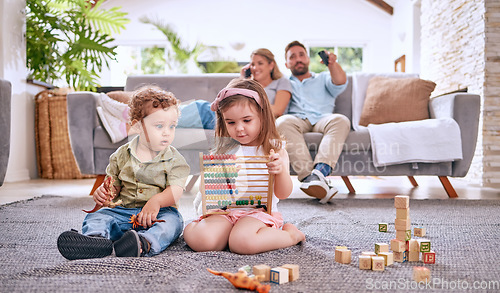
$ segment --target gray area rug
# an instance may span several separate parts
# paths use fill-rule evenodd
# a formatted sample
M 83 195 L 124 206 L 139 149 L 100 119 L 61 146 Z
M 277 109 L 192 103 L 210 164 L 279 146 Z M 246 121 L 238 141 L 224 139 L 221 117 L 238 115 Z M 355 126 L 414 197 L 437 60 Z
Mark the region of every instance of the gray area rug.
M 300 277 L 297 281 L 279 285 L 271 283 L 271 292 L 320 292 L 401 291 L 407 289 L 433 289 L 440 292 L 453 291 L 468 292 L 477 287 L 491 291 L 499 291 L 500 273 L 499 243 L 500 237 L 500 201 L 480 200 L 410 200 L 411 225 L 425 227 L 437 259 L 436 264 L 426 266 L 432 271 L 432 284 L 426 288 L 412 281 L 412 267 L 423 263 L 396 263 L 382 272 L 359 270 L 357 258 L 362 251 L 374 251 L 374 243 L 381 242 L 389 243 L 390 239 L 395 238 L 394 224 L 395 212 L 392 199 L 339 199 L 327 205 L 320 205 L 315 199 L 292 199 L 281 201 L 279 207 L 285 219 L 297 225 L 307 235 L 306 243 L 288 248 L 250 256 L 237 255 L 228 251 L 197 253 L 190 250 L 181 238 L 160 255 L 149 258 L 119 258 L 112 256 L 100 259 L 68 261 L 59 254 L 56 245 L 56 239 L 61 232 L 74 228 L 80 230 L 85 214 L 80 209 L 94 206 L 91 197 L 74 198 L 70 197 L 44 196 L 31 200 L 0 206 L 0 292 L 209 292 L 239 292 L 226 279 L 207 273 L 206 268 L 232 272 L 245 265 L 267 264 L 272 267 L 290 263 L 300 265 Z M 336 245 L 345 245 L 352 250 L 352 263 L 345 265 L 334 262 L 334 250 Z M 187 222 L 193 219 L 193 210 L 188 206 L 181 209 Z M 389 222 L 389 233 L 378 232 L 378 222 Z

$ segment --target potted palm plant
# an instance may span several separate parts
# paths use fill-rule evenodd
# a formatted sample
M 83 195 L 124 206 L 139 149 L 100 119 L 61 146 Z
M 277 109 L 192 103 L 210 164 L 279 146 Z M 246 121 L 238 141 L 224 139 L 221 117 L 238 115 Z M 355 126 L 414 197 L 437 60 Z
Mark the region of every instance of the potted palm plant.
M 30 76 L 27 78 L 37 80 L 47 83 L 53 83 L 57 81 L 65 81 L 68 85 L 76 90 L 91 90 L 97 86 L 98 75 L 104 65 L 108 67 L 108 62 L 114 58 L 116 46 L 109 45 L 114 40 L 111 36 L 112 33 L 119 33 L 130 20 L 126 17 L 127 13 L 120 11 L 119 6 L 108 9 L 101 9 L 102 0 L 27 0 L 26 35 L 26 44 L 27 66 Z

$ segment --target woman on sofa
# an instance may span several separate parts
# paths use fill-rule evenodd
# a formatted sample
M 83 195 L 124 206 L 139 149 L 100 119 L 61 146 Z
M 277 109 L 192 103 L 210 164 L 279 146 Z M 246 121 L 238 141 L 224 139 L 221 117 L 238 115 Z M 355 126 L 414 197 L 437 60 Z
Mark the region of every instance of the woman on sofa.
M 276 63 L 273 53 L 269 50 L 264 48 L 254 50 L 251 54 L 251 62 L 243 67 L 240 72 L 242 77 L 254 79 L 261 84 L 264 88 L 271 104 L 272 111 L 276 118 L 282 115 L 286 112 L 291 97 L 292 87 L 289 79 L 283 76 Z M 246 74 L 248 69 L 250 74 Z

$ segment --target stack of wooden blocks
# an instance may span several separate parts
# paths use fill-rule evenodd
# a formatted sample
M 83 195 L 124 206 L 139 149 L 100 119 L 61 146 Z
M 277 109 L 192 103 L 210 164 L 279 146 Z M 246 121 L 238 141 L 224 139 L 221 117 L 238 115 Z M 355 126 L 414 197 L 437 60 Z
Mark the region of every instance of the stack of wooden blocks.
M 297 280 L 299 277 L 299 266 L 294 264 L 286 264 L 279 267 L 271 268 L 270 266 L 263 264 L 259 265 L 253 266 L 252 272 L 254 276 L 256 276 L 258 281 L 263 282 L 267 282 L 269 281 L 277 284 L 281 284 Z
M 424 263 L 429 264 L 435 263 L 435 252 L 430 249 L 430 241 L 426 239 L 411 239 L 411 226 L 409 200 L 408 196 L 399 195 L 395 197 L 394 204 L 396 211 L 395 227 L 396 233 L 396 238 L 390 241 L 390 248 L 392 252 L 389 251 L 389 245 L 385 243 L 375 243 L 375 252 L 363 252 L 359 257 L 359 268 L 366 270 L 384 271 L 385 267 L 393 264 L 393 262 L 413 262 L 422 260 Z M 425 228 L 417 226 L 414 230 L 414 236 L 422 237 L 425 236 Z M 379 232 L 388 232 L 388 223 L 379 223 Z

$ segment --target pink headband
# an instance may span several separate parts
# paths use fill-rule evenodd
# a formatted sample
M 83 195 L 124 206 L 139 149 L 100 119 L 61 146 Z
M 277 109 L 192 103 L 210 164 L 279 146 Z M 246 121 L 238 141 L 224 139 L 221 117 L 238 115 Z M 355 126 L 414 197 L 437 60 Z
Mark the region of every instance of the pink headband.
M 262 107 L 259 94 L 255 91 L 249 89 L 235 88 L 223 88 L 218 94 L 216 98 L 212 103 L 210 109 L 215 112 L 218 108 L 219 102 L 228 97 L 238 95 L 242 95 L 246 97 L 252 98 Z

